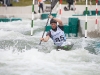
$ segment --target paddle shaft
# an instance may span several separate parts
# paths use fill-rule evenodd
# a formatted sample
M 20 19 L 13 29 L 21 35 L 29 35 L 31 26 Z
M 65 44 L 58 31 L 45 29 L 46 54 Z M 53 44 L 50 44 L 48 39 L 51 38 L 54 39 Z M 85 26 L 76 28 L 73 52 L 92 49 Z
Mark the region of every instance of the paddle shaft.
M 45 33 L 45 28 L 42 36 L 42 39 Z M 47 26 L 48 25 L 49 17 L 48 18 L 46 25 Z M 52 10 L 51 8 L 50 15 L 51 15 Z M 40 41 L 39 45 L 40 45 L 42 41 Z

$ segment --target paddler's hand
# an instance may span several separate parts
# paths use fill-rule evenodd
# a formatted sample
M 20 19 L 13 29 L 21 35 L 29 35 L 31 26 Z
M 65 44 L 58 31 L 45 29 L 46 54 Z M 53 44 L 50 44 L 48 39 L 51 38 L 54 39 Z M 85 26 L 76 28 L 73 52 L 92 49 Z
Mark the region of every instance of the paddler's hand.
M 44 38 L 40 38 L 41 41 L 44 41 Z
M 48 15 L 48 16 L 51 20 L 53 17 L 52 15 Z

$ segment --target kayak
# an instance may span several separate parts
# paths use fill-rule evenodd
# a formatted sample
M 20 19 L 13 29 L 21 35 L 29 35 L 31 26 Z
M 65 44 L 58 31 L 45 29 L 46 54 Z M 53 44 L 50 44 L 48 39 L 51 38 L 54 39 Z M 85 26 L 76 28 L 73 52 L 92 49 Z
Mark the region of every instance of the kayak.
M 71 45 L 59 46 L 58 45 L 56 49 L 58 50 L 56 51 L 63 50 L 67 50 L 65 51 L 71 50 L 74 44 L 71 44 Z

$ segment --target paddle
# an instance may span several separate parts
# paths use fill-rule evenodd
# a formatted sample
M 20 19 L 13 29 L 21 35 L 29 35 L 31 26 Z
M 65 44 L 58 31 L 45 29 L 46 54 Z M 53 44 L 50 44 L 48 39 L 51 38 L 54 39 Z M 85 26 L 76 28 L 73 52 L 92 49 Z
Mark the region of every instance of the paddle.
M 51 0 L 51 10 L 49 15 L 51 15 L 52 10 L 58 1 L 59 0 Z M 49 16 L 46 24 L 47 27 L 47 25 L 49 20 Z M 45 33 L 45 29 L 42 36 L 42 39 Z M 40 45 L 42 41 L 40 41 L 39 45 Z
M 42 39 L 45 33 L 45 28 L 42 36 Z M 48 25 L 49 17 L 48 18 L 46 25 L 47 26 Z M 52 10 L 51 8 L 50 15 L 51 15 Z M 39 45 L 40 45 L 42 41 L 40 41 Z

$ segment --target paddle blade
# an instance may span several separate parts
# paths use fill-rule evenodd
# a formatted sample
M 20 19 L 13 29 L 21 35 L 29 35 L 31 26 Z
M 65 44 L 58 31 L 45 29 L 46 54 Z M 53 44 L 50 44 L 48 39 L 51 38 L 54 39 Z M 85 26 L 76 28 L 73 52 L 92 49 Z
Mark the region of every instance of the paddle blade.
M 51 9 L 53 9 L 59 0 L 52 0 L 51 5 Z

